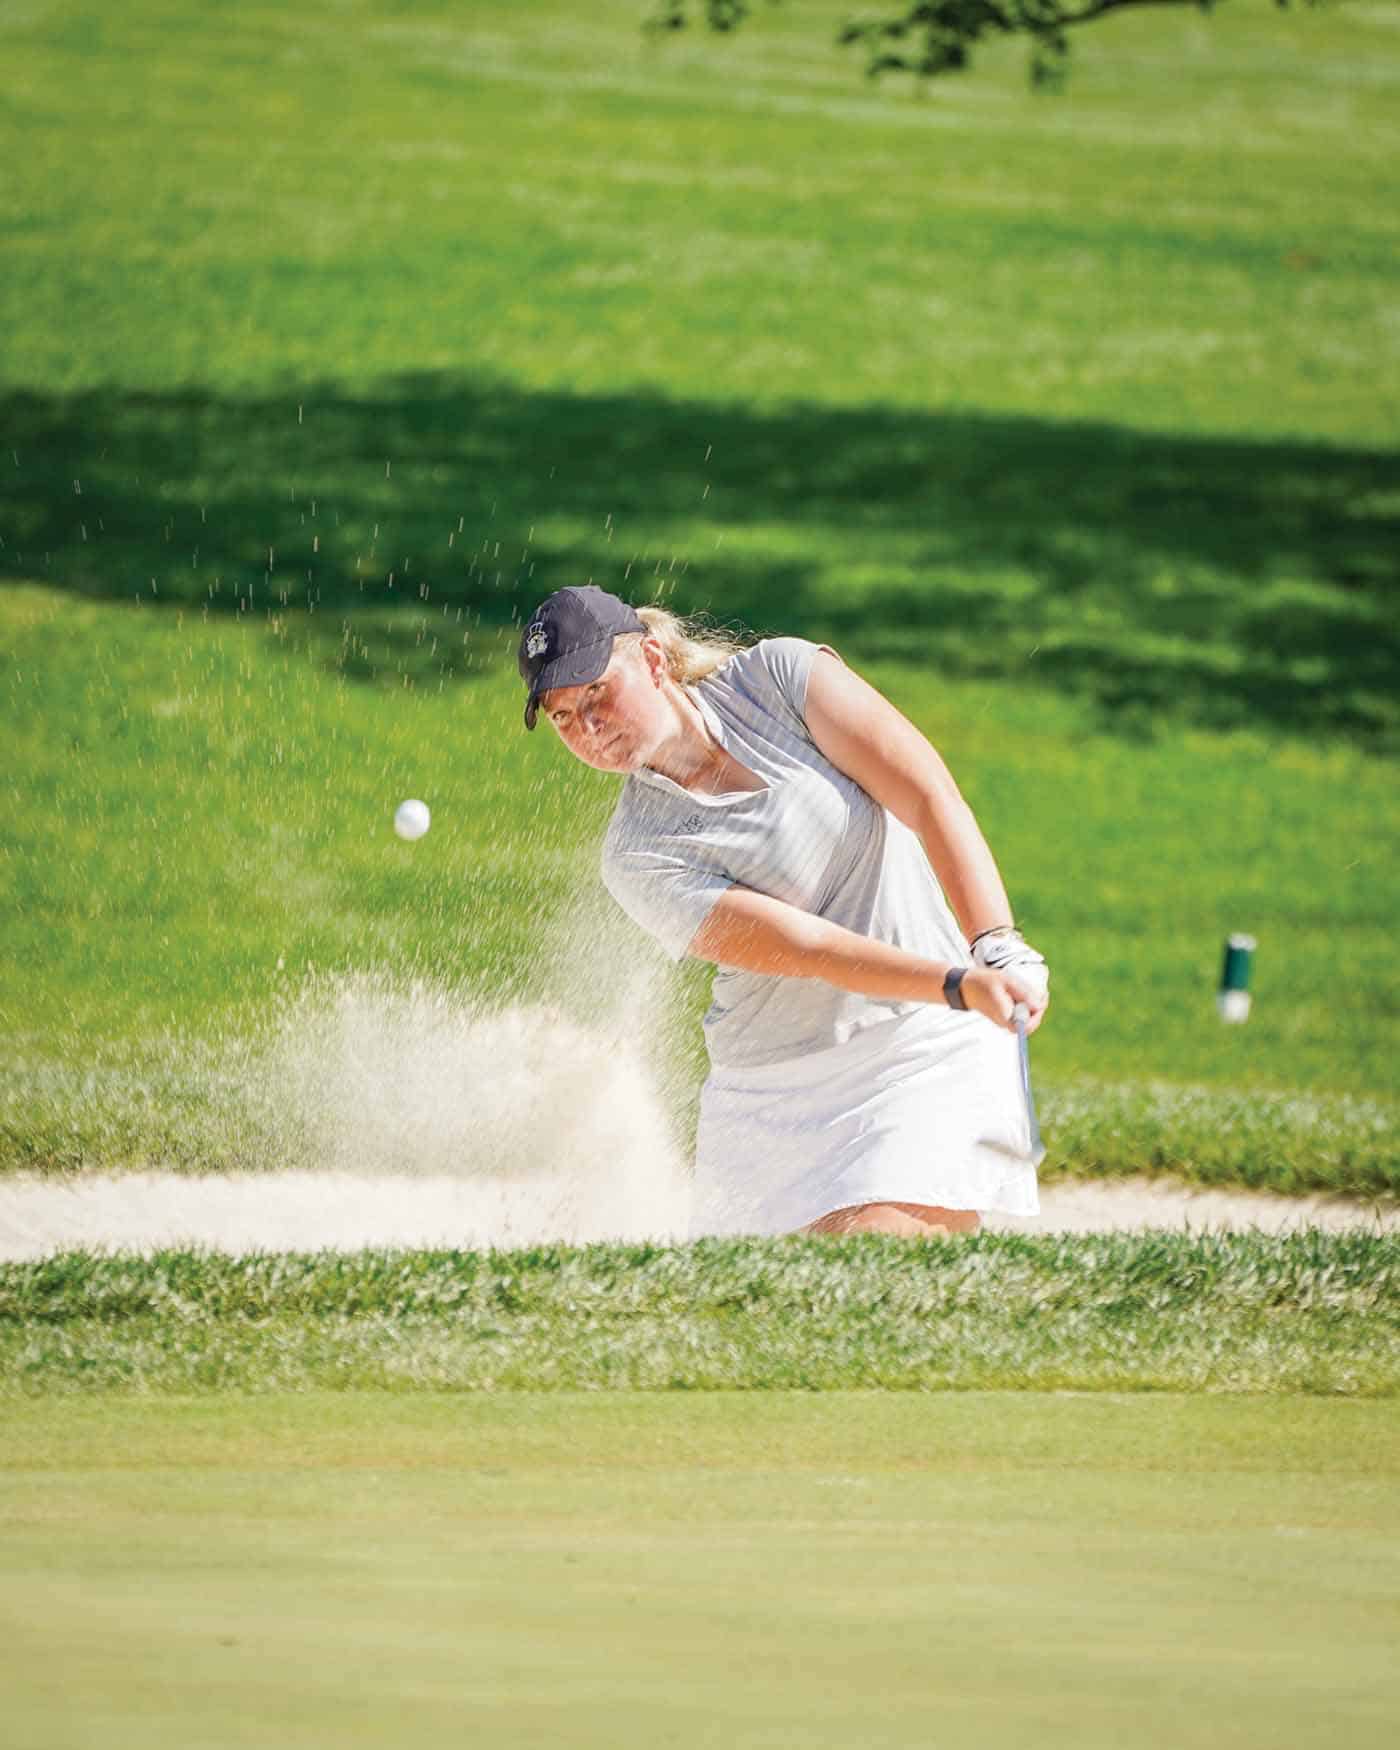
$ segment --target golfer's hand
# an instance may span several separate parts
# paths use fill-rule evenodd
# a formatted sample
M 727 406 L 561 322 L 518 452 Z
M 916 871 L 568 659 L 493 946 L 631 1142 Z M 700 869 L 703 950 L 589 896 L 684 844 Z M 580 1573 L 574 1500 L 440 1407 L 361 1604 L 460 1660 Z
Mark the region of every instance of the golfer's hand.
M 972 942 L 971 957 L 974 966 L 1014 974 L 1027 981 L 1043 997 L 1048 990 L 1049 972 L 1044 956 L 1024 940 L 1019 930 L 1008 926 L 983 932 Z
M 1019 1003 L 1027 1010 L 1026 1030 L 1028 1035 L 1037 1029 L 1048 1007 L 1048 995 L 1031 979 L 1014 973 L 974 967 L 965 973 L 959 989 L 968 1007 L 1009 1031 L 1014 1031 L 1013 1011 Z

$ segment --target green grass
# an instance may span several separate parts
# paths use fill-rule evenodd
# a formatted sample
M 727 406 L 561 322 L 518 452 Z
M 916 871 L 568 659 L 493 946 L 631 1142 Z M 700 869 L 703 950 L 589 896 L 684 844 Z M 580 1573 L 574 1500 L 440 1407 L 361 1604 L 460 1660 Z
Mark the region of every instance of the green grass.
M 460 1739 L 491 1746 L 662 1744 L 677 1746 L 923 1746 L 936 1741 L 1092 1750 L 1389 1744 L 1400 1694 L 1392 1651 L 1400 1554 L 1399 1429 L 1394 1403 L 1186 1399 L 788 1394 L 644 1397 L 604 1394 L 531 1397 L 273 1396 L 257 1400 L 92 1398 L 9 1405 L 0 1432 L 0 1663 L 9 1733 L 32 1750 L 87 1744 L 330 1747 Z
M 310 385 L 369 385 L 401 371 L 455 374 L 464 364 L 528 388 L 607 396 L 646 388 L 685 399 L 953 408 L 1120 421 L 1133 427 L 1390 444 L 1396 427 L 1394 289 L 1397 46 L 1384 8 L 1345 6 L 1282 22 L 1267 0 L 1233 0 L 1219 18 L 1124 19 L 1083 34 L 1070 99 L 1046 102 L 1027 91 L 1021 52 L 987 55 L 975 79 L 943 81 L 922 99 L 869 88 L 830 42 L 846 11 L 838 0 L 776 9 L 737 41 L 644 42 L 636 0 L 607 0 L 583 19 L 563 0 L 489 0 L 466 11 L 440 0 L 212 8 L 185 0 L 140 0 L 117 15 L 83 3 L 11 9 L 4 22 L 10 131 L 23 145 L 7 180 L 8 268 L 0 308 L 10 382 L 56 393 L 107 385 L 273 389 L 290 416 Z
M 830 43 L 840 7 L 765 8 L 738 41 L 643 42 L 634 0 L 579 13 L 563 4 L 210 6 L 145 0 L 116 12 L 66 3 L 3 13 L 0 213 L 0 730 L 9 756 L 0 863 L 7 952 L 0 973 L 0 1168 L 272 1166 L 296 1152 L 242 1073 L 307 972 L 426 978 L 459 997 L 589 1006 L 646 948 L 603 922 L 591 858 L 609 790 L 520 732 L 509 629 L 545 590 L 585 577 L 765 630 L 832 639 L 934 736 L 986 824 L 1021 917 L 1055 968 L 1055 1014 L 1036 1044 L 1055 1170 L 1169 1170 L 1204 1179 L 1379 1194 L 1400 1185 L 1393 1090 L 1400 988 L 1377 950 L 1395 909 L 1400 376 L 1394 320 L 1400 46 L 1385 9 L 1352 5 L 1292 16 L 1239 0 L 1213 18 L 1122 19 L 1086 32 L 1064 100 L 1030 95 L 1018 50 L 925 94 L 870 89 Z M 1237 927 L 1260 936 L 1256 1018 L 1226 1032 L 1210 1009 L 1221 937 Z M 670 996 L 681 1128 L 700 1068 L 692 1039 L 702 980 L 687 973 Z M 598 928 L 591 954 L 540 954 L 541 935 L 578 904 Z M 433 802 L 435 831 L 412 849 L 386 835 L 403 793 Z
M 0 1265 L 0 1395 L 316 1390 L 848 1390 L 1181 1391 L 1388 1396 L 1400 1391 L 1400 1239 L 1313 1231 L 1295 1235 L 1034 1237 L 984 1234 L 963 1243 L 910 1245 L 893 1240 L 700 1242 L 684 1247 L 605 1245 L 496 1253 L 408 1252 L 230 1257 L 189 1251 L 107 1257 L 75 1251 L 30 1264 Z
M 381 993 L 388 1026 L 416 981 L 451 1045 L 482 1003 L 560 1012 L 662 1068 L 682 1134 L 698 1079 L 699 972 L 666 980 L 604 904 L 592 865 L 609 786 L 519 730 L 510 630 L 540 594 L 585 577 L 749 626 L 833 640 L 935 738 L 973 801 L 1055 976 L 1055 1014 L 1035 1045 L 1053 1172 L 1171 1170 L 1203 1180 L 1394 1195 L 1398 989 L 1383 952 L 1396 907 L 1400 333 L 1393 319 L 1400 220 L 1400 46 L 1390 9 L 1373 5 L 1116 20 L 1083 35 L 1066 100 L 1033 98 L 1015 48 L 924 95 L 869 88 L 830 43 L 844 4 L 764 7 L 738 41 L 644 42 L 642 3 L 82 4 L 0 7 L 0 739 L 6 750 L 0 841 L 0 1171 L 317 1165 L 316 1109 L 287 1096 L 299 1075 L 356 1121 L 324 1023 L 345 991 Z M 260 1257 L 67 1255 L 0 1269 L 0 1670 L 6 1736 L 35 1750 L 180 1744 L 802 1745 L 1371 1746 L 1394 1736 L 1399 1346 L 1394 1239 L 1310 1235 L 1056 1240 L 985 1235 L 955 1246 L 796 1243 Z M 1211 1010 L 1221 936 L 1257 932 L 1256 1017 L 1226 1031 Z M 433 803 L 434 831 L 410 848 L 387 825 L 405 793 Z

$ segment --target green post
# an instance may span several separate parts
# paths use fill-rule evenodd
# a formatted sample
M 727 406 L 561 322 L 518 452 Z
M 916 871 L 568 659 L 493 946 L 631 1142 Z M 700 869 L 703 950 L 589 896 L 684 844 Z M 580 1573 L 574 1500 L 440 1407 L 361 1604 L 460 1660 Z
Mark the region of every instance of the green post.
M 1237 932 L 1229 935 L 1226 940 L 1223 966 L 1217 1002 L 1221 1020 L 1230 1023 L 1242 1023 L 1248 1019 L 1251 1006 L 1251 995 L 1248 988 L 1256 942 L 1253 936 Z

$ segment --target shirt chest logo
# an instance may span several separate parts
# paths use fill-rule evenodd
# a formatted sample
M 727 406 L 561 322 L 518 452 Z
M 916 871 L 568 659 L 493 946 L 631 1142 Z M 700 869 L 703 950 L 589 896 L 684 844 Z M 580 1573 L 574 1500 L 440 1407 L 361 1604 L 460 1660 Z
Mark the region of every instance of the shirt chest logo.
M 681 822 L 678 831 L 686 835 L 697 832 L 702 828 L 704 821 L 704 816 L 702 812 L 698 812 L 689 816 Z

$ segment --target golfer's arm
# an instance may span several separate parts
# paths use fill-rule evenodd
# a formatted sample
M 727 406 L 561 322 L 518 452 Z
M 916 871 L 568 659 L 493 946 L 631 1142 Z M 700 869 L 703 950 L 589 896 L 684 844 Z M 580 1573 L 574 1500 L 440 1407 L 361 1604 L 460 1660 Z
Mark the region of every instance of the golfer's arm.
M 841 989 L 879 999 L 944 1003 L 943 981 L 951 963 L 931 961 L 861 935 L 767 895 L 736 885 L 719 898 L 688 947 L 691 956 L 753 973 L 822 980 Z
M 986 930 L 1013 921 L 1013 913 L 997 865 L 973 814 L 940 756 L 922 733 L 879 692 L 845 666 L 836 655 L 822 651 L 813 659 L 804 709 L 808 729 L 822 754 L 921 839 L 930 863 L 967 938 Z

